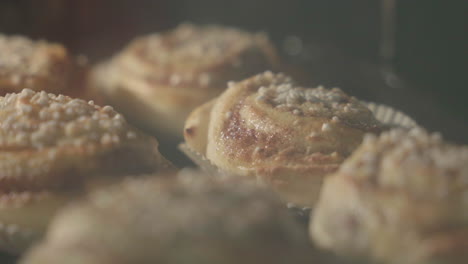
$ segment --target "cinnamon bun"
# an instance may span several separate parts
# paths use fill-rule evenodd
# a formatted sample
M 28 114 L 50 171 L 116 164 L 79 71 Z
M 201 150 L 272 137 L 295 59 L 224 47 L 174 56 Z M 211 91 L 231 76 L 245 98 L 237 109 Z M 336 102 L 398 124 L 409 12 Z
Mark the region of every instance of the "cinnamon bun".
M 318 204 L 311 221 L 311 235 L 318 245 L 344 255 L 364 257 L 369 257 L 382 263 L 415 264 L 430 263 L 457 264 L 466 263 L 468 244 L 468 147 L 453 145 L 443 141 L 439 134 L 430 134 L 420 129 L 415 129 L 410 131 L 396 130 L 385 132 L 379 137 L 366 135 L 364 142 L 349 159 L 344 162 L 339 171 L 326 179 Z
M 339 89 L 311 88 L 298 87 L 288 76 L 266 72 L 240 82 L 231 82 L 228 89 L 214 101 L 198 108 L 187 118 L 184 134 L 188 147 L 202 154 L 221 170 L 227 173 L 251 177 L 267 184 L 284 196 L 287 201 L 300 205 L 310 206 L 315 202 L 323 177 L 327 174 L 335 171 L 341 163 L 361 142 L 364 133 L 380 131 L 381 125 L 369 110 L 355 98 L 347 95 Z
M 183 172 L 177 176 L 130 179 L 117 186 L 91 194 L 86 201 L 74 205 L 62 211 L 53 222 L 45 240 L 29 252 L 20 263 L 101 263 L 167 263 L 216 263 L 221 264 L 248 263 L 310 263 L 321 260 L 314 252 L 301 225 L 295 221 L 284 205 L 267 191 L 237 179 L 216 180 L 201 174 L 192 172 Z
M 63 94 L 75 97 L 81 97 L 89 99 L 92 96 L 90 91 L 85 88 L 85 81 L 87 65 L 86 58 L 82 56 L 74 57 L 62 45 L 41 40 L 35 41 L 22 36 L 9 36 L 0 34 L 0 97 L 8 93 L 17 93 L 26 88 L 38 91 L 43 91 L 59 94 Z
M 183 24 L 168 32 L 140 37 L 131 42 L 125 49 L 108 62 L 96 67 L 92 78 L 95 84 L 102 92 L 108 103 L 114 106 L 139 125 L 144 128 L 154 132 L 180 138 L 182 137 L 184 121 L 191 110 L 221 93 L 225 87 L 226 82 L 230 80 L 239 80 L 262 71 L 275 68 L 278 63 L 275 50 L 264 34 L 253 34 L 233 28 L 218 26 L 197 26 L 189 24 Z
M 93 103 L 60 95 L 23 89 L 20 93 L 8 94 L 0 98 L 0 249 L 19 253 L 42 234 L 50 218 L 58 207 L 82 192 L 87 186 L 101 184 L 121 176 L 132 174 L 148 173 L 170 168 L 170 164 L 158 152 L 158 141 L 140 132 L 128 124 L 123 117 L 108 106 L 100 107 Z

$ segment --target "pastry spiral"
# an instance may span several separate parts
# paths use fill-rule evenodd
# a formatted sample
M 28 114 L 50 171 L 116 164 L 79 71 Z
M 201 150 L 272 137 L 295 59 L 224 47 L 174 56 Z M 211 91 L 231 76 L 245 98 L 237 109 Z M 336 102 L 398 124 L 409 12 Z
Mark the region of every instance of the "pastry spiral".
M 92 94 L 85 89 L 86 61 L 84 57 L 74 57 L 70 55 L 66 48 L 59 44 L 51 43 L 44 41 L 34 41 L 22 36 L 9 36 L 0 34 L 0 97 L 8 93 L 14 93 L 21 92 L 22 89 L 27 88 L 37 91 L 43 91 L 59 94 L 63 94 L 76 97 L 88 97 Z
M 262 71 L 275 68 L 277 64 L 276 52 L 264 34 L 253 34 L 232 28 L 217 26 L 197 26 L 189 24 L 183 24 L 168 32 L 140 37 L 131 42 L 125 49 L 108 62 L 96 67 L 93 76 L 94 83 L 103 93 L 110 103 L 144 128 L 157 132 L 169 134 L 173 136 L 182 137 L 184 121 L 191 110 L 221 93 L 225 87 L 227 81 L 242 79 Z
M 184 133 L 187 145 L 196 151 L 203 154 L 215 165 L 226 172 L 233 174 L 254 177 L 268 184 L 284 196 L 286 200 L 301 205 L 313 205 L 320 187 L 323 176 L 336 170 L 340 164 L 360 143 L 365 132 L 379 132 L 380 124 L 368 109 L 354 98 L 347 95 L 339 89 L 309 88 L 298 87 L 286 75 L 267 72 L 237 83 L 230 83 L 228 89 L 215 100 L 195 110 L 187 119 Z
M 43 232 L 49 219 L 56 208 L 82 191 L 86 184 L 97 184 L 101 181 L 111 180 L 116 177 L 130 174 L 149 173 L 168 168 L 172 166 L 158 153 L 158 142 L 127 124 L 123 117 L 108 106 L 102 107 L 96 106 L 92 101 L 88 102 L 61 95 L 56 95 L 24 89 L 21 93 L 9 94 L 0 98 L 0 228 L 0 248 L 17 253 L 24 249 L 32 240 L 18 242 L 22 235 L 27 233 L 36 238 Z
M 468 174 L 468 147 L 452 145 L 443 141 L 439 134 L 430 134 L 420 129 L 415 129 L 409 132 L 401 130 L 385 131 L 380 137 L 366 136 L 363 144 L 341 167 L 337 173 L 327 178 L 311 223 L 311 235 L 318 245 L 343 254 L 371 257 L 383 263 L 414 264 L 431 263 L 456 264 L 466 263 L 468 243 L 468 202 L 467 198 Z
M 237 179 L 215 180 L 195 172 L 183 172 L 177 176 L 130 179 L 117 186 L 91 194 L 86 201 L 65 209 L 58 215 L 52 224 L 45 241 L 32 249 L 20 263 L 50 264 L 57 263 L 122 263 L 216 263 L 221 264 L 248 263 L 314 263 L 314 252 L 301 225 L 295 221 L 284 205 L 267 191 Z

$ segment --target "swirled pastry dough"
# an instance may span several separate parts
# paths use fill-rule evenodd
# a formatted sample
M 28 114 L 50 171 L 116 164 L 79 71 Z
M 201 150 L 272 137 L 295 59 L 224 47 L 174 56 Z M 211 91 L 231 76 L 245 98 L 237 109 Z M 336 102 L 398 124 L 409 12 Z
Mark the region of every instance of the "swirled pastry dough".
M 86 97 L 91 95 L 85 88 L 86 60 L 82 57 L 74 57 L 70 55 L 66 48 L 59 44 L 42 41 L 34 41 L 22 36 L 9 36 L 0 34 L 0 95 L 2 96 L 11 92 L 20 92 L 22 89 L 27 88 L 37 91 L 43 91 L 59 94 L 65 94 L 71 96 Z
M 49 219 L 57 207 L 83 190 L 85 184 L 92 181 L 112 179 L 118 176 L 154 172 L 172 166 L 159 154 L 157 141 L 128 125 L 124 118 L 110 107 L 99 107 L 93 103 L 60 95 L 56 95 L 24 89 L 21 93 L 9 94 L 0 98 L 0 248 L 14 252 L 22 251 L 33 240 L 20 241 L 22 234 L 30 233 L 35 239 L 43 232 Z
M 215 180 L 202 174 L 191 172 L 184 172 L 178 176 L 142 178 L 127 180 L 120 185 L 93 193 L 87 200 L 62 211 L 53 222 L 46 240 L 27 254 L 21 263 L 101 263 L 167 263 L 212 263 L 225 264 L 244 263 L 248 264 L 269 263 L 324 263 L 320 257 L 315 255 L 300 224 L 296 222 L 283 204 L 266 190 L 236 179 Z
M 161 34 L 154 34 L 140 37 L 131 42 L 125 49 L 108 62 L 97 67 L 93 74 L 96 86 L 100 88 L 109 102 L 133 120 L 149 130 L 168 133 L 172 136 L 182 137 L 184 120 L 191 110 L 214 97 L 223 91 L 227 81 L 242 79 L 262 71 L 275 68 L 277 63 L 276 52 L 264 34 L 253 34 L 232 28 L 217 26 L 197 26 L 189 24 L 183 24 L 172 30 Z
M 385 263 L 405 264 L 438 263 L 466 263 L 468 255 L 468 195 L 467 191 L 468 181 L 468 147 L 452 145 L 443 141 L 439 134 L 431 134 L 419 129 L 410 131 L 396 130 L 383 133 L 380 137 L 366 136 L 363 144 L 341 167 L 337 173 L 327 178 L 311 223 L 311 234 L 317 244 L 343 254 L 371 257 Z
M 354 98 L 347 95 L 339 89 L 309 88 L 298 87 L 286 75 L 267 72 L 237 83 L 230 83 L 228 89 L 214 101 L 196 109 L 186 121 L 185 138 L 189 147 L 205 155 L 212 163 L 228 173 L 253 177 L 270 185 L 291 202 L 303 205 L 312 205 L 318 193 L 323 176 L 336 170 L 340 164 L 360 143 L 365 132 L 379 132 L 380 124 L 368 109 Z

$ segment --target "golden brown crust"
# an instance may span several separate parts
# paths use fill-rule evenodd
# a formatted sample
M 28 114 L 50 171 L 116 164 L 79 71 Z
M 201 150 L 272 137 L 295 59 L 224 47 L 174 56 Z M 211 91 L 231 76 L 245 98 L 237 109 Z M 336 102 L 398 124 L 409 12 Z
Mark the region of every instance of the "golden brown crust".
M 345 254 L 369 256 L 388 263 L 464 263 L 462 256 L 466 256 L 468 218 L 464 212 L 467 210 L 466 192 L 468 179 L 468 148 L 452 145 L 445 142 L 436 134 L 431 135 L 419 129 L 415 129 L 410 132 L 395 130 L 383 133 L 379 138 L 367 135 L 363 144 L 341 167 L 337 173 L 327 178 L 311 226 L 311 235 L 320 246 Z
M 0 95 L 2 96 L 8 93 L 19 92 L 24 88 L 28 88 L 37 91 L 44 91 L 59 94 L 57 93 L 73 96 L 84 97 L 88 96 L 84 86 L 84 81 L 86 73 L 86 60 L 83 56 L 75 58 L 69 54 L 65 47 L 59 44 L 51 43 L 44 41 L 34 41 L 22 36 L 8 36 L 0 34 L 0 54 L 1 58 L 0 65 Z
M 210 161 L 221 169 L 233 174 L 256 177 L 262 182 L 266 182 L 285 196 L 286 200 L 303 205 L 313 205 L 324 174 L 334 171 L 339 165 L 360 143 L 365 132 L 378 132 L 381 126 L 369 110 L 354 98 L 348 96 L 338 89 L 327 90 L 320 87 L 315 89 L 298 87 L 286 75 L 267 72 L 237 83 L 231 83 L 229 88 L 212 105 L 210 120 L 202 122 L 202 126 L 208 123 L 207 144 L 205 155 Z M 193 121 L 206 112 L 200 108 L 194 111 L 187 121 L 185 135 L 188 146 L 198 151 L 203 149 L 200 145 L 201 140 L 190 135 L 190 131 L 207 130 L 207 128 L 197 127 L 197 123 Z
M 60 263 L 64 256 L 73 256 L 70 260 L 88 258 L 93 264 L 96 259 L 109 263 L 216 263 L 223 264 L 246 263 L 311 263 L 312 251 L 301 227 L 292 217 L 284 205 L 267 191 L 236 179 L 217 180 L 194 172 L 185 172 L 176 176 L 132 179 L 112 188 L 93 193 L 86 201 L 62 211 L 52 225 L 46 241 L 30 252 L 21 263 Z M 109 222 L 109 218 L 115 219 Z
M 109 62 L 97 67 L 94 72 L 95 85 L 101 89 L 108 100 L 127 115 L 147 128 L 161 132 L 177 133 L 180 138 L 183 128 L 183 122 L 190 111 L 197 106 L 213 98 L 225 89 L 227 81 L 241 79 L 265 70 L 275 68 L 277 61 L 274 49 L 265 36 L 261 34 L 252 34 L 232 28 L 216 26 L 196 26 L 188 24 L 183 24 L 171 31 L 160 34 L 154 34 L 138 38 L 132 42 L 120 53 Z M 154 120 L 165 123 L 164 127 L 160 124 L 154 124 Z M 135 103 L 137 108 L 133 109 Z
M 40 234 L 44 230 L 45 224 L 37 225 L 38 221 L 46 221 L 51 217 L 52 213 L 58 206 L 52 205 L 54 199 L 40 200 L 38 207 L 52 206 L 52 210 L 42 212 L 29 208 L 27 204 L 15 204 L 3 203 L 13 197 L 27 196 L 35 199 L 44 192 L 50 192 L 53 196 L 63 192 L 70 193 L 81 192 L 91 184 L 96 185 L 102 182 L 131 174 L 148 173 L 171 168 L 170 163 L 164 159 L 158 151 L 158 141 L 140 132 L 128 124 L 123 117 L 108 106 L 102 107 L 95 105 L 92 101 L 88 102 L 61 95 L 56 95 L 24 89 L 20 94 L 8 94 L 4 97 L 0 97 L 0 208 L 0 223 L 17 224 L 21 227 Z M 12 209 L 8 205 L 18 210 L 13 214 L 5 213 Z M 26 218 L 16 217 L 29 214 Z M 47 220 L 39 220 L 41 215 Z M 73 195 L 66 195 L 70 199 Z
M 185 140 L 190 148 L 195 151 L 204 155 L 206 152 L 207 141 L 207 137 L 210 119 L 210 115 L 211 111 L 216 99 L 214 99 L 198 107 L 192 111 L 188 117 L 185 122 L 184 135 Z

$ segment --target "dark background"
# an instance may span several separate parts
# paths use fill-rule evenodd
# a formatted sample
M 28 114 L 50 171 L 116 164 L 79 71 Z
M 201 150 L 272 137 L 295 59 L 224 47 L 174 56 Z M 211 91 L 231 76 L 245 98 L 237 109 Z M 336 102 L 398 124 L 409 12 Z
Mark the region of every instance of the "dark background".
M 234 26 L 249 30 L 268 32 L 280 48 L 288 36 L 298 36 L 304 48 L 299 55 L 289 59 L 304 67 L 315 84 L 335 85 L 364 99 L 388 104 L 404 111 L 429 130 L 440 131 L 450 140 L 467 143 L 468 128 L 465 116 L 468 112 L 467 95 L 467 72 L 468 0 L 399 0 L 397 9 L 395 69 L 400 79 L 386 78 L 380 72 L 378 55 L 381 32 L 381 0 L 240 0 L 232 1 L 210 0 L 82 0 L 78 1 L 68 0 L 0 0 L 0 32 L 12 34 L 24 34 L 37 38 L 44 38 L 63 43 L 75 52 L 88 55 L 92 61 L 98 61 L 111 55 L 136 35 L 169 29 L 184 21 L 199 23 L 215 23 Z

